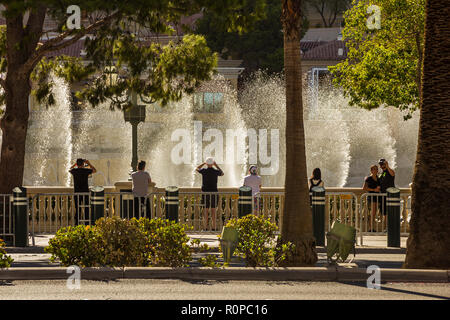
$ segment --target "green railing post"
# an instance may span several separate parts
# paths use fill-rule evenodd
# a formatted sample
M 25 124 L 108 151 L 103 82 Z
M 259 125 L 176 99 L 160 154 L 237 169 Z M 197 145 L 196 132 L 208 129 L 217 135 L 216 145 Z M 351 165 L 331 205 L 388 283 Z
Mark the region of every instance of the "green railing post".
M 24 247 L 28 246 L 28 203 L 27 192 L 26 188 L 22 187 L 17 187 L 13 189 L 13 203 L 14 225 L 14 246 L 19 247 Z
M 253 201 L 252 195 L 252 191 L 251 187 L 245 186 L 239 187 L 238 211 L 238 217 L 240 218 L 244 216 L 252 213 L 252 209 L 253 205 L 252 201 Z
M 311 203 L 312 209 L 312 213 L 313 233 L 316 240 L 316 246 L 325 246 L 325 189 L 322 187 L 312 187 L 312 199 Z
M 388 247 L 400 247 L 400 208 L 401 210 L 400 203 L 400 190 L 396 188 L 389 188 L 386 190 L 387 194 L 386 202 L 387 218 L 387 243 Z
M 91 188 L 91 210 L 90 225 L 94 225 L 96 221 L 104 216 L 105 202 L 104 188 L 100 186 L 96 186 Z
M 168 186 L 165 191 L 165 199 L 166 215 L 166 219 L 173 221 L 178 222 L 179 199 L 179 188 L 176 186 Z

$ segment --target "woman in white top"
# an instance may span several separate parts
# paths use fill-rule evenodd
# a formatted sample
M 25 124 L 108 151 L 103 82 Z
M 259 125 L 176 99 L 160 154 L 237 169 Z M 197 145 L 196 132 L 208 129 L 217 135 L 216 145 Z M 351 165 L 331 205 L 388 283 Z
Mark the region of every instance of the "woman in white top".
M 248 186 L 251 187 L 254 204 L 254 212 L 256 215 L 259 211 L 260 189 L 262 184 L 261 183 L 261 178 L 257 173 L 257 167 L 254 165 L 252 165 L 249 170 L 250 175 L 246 176 L 244 179 L 244 186 Z

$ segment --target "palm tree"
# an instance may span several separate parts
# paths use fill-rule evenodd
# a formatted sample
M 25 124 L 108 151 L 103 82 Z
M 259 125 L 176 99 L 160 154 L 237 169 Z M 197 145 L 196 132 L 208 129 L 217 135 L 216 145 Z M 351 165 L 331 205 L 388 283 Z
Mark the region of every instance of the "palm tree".
M 307 184 L 306 160 L 302 97 L 302 79 L 300 49 L 300 44 L 302 4 L 302 0 L 282 0 L 282 14 L 281 18 L 284 34 L 284 61 L 286 88 L 286 167 L 285 190 L 285 203 L 281 235 L 283 242 L 292 242 L 295 246 L 295 253 L 285 264 L 290 265 L 314 265 L 317 261 L 317 254 L 315 248 L 315 241 L 312 230 L 312 217 L 309 202 L 309 192 Z
M 448 1 L 428 0 L 426 6 L 424 61 L 422 80 L 422 89 L 418 144 L 412 189 L 412 216 L 410 226 L 410 233 L 407 243 L 407 252 L 404 266 L 408 268 L 437 268 L 448 269 L 450 265 L 450 199 L 449 195 L 450 185 L 450 30 L 448 19 L 450 12 Z

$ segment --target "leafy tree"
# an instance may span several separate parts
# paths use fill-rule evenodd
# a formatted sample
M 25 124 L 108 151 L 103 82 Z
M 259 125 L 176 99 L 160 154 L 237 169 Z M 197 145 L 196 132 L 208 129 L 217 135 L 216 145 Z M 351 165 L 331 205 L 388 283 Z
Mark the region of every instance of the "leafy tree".
M 223 17 L 215 13 L 206 11 L 201 19 L 197 20 L 195 32 L 204 35 L 210 48 L 214 51 L 219 53 L 224 60 L 230 57 L 233 59 L 243 59 L 244 74 L 249 74 L 259 69 L 265 69 L 270 73 L 274 73 L 281 72 L 283 68 L 283 38 L 282 27 L 280 19 L 281 13 L 281 5 L 279 0 L 266 0 L 265 14 L 265 18 L 257 21 L 244 33 L 234 32 L 228 32 L 227 26 Z M 301 32 L 302 38 L 308 27 L 308 20 L 303 16 Z
M 282 228 L 281 232 L 282 240 L 293 243 L 295 247 L 295 253 L 286 260 L 286 265 L 314 265 L 318 260 L 315 245 L 315 240 L 313 234 L 311 209 L 309 203 L 309 193 L 307 182 L 305 140 L 303 115 L 301 57 L 299 44 L 300 40 L 301 12 L 302 0 L 282 0 L 282 20 L 284 35 L 284 58 L 286 89 L 286 166 L 285 189 L 285 203 L 282 215 Z
M 334 76 L 334 83 L 342 87 L 345 95 L 349 97 L 351 105 L 356 105 L 368 109 L 376 108 L 382 105 L 392 106 L 412 113 L 419 105 L 421 78 L 424 24 L 424 8 L 425 0 L 369 0 L 359 1 L 353 0 L 353 7 L 344 14 L 345 24 L 342 34 L 348 50 L 348 56 L 346 60 L 329 69 Z M 367 9 L 370 5 L 378 5 L 381 10 L 381 28 L 372 30 L 367 27 L 368 14 Z
M 101 1 L 97 0 L 31 0 L 27 1 L 0 1 L 4 8 L 2 14 L 7 22 L 0 33 L 0 85 L 4 91 L 0 99 L 6 103 L 0 125 L 3 133 L 0 166 L 0 193 L 10 193 L 12 188 L 22 184 L 26 141 L 29 114 L 28 99 L 32 89 L 40 101 L 51 104 L 54 100 L 52 94 L 52 83 L 48 76 L 51 71 L 71 82 L 83 79 L 90 74 L 92 78 L 87 87 L 77 94 L 94 106 L 110 99 L 115 107 L 126 108 L 130 105 L 127 96 L 131 91 L 149 102 L 158 100 L 164 104 L 171 100 L 178 100 L 184 92 L 191 92 L 204 80 L 208 79 L 216 63 L 216 58 L 210 51 L 202 36 L 190 35 L 164 46 L 156 42 L 147 43 L 140 40 L 160 34 L 176 34 L 182 17 L 197 13 L 203 8 L 220 13 L 231 30 L 244 30 L 260 17 L 264 7 L 264 1 L 214 0 L 163 0 L 159 1 L 141 0 L 124 1 L 120 0 Z M 43 58 L 49 53 L 62 49 L 84 39 L 86 48 L 88 65 L 79 60 L 60 57 L 53 61 Z M 69 16 L 66 9 L 71 5 L 78 5 L 83 11 L 83 22 L 79 28 L 70 29 L 66 23 Z M 109 81 L 105 69 L 113 67 L 122 75 L 117 81 Z M 47 17 L 55 21 L 55 29 L 44 30 L 44 21 Z
M 340 14 L 347 10 L 352 0 L 304 0 L 312 8 L 321 16 L 324 27 L 328 28 L 333 26 L 339 14 Z
M 412 211 L 405 263 L 406 268 L 423 268 L 450 269 L 450 220 L 449 216 L 450 200 L 449 194 L 450 182 L 450 132 L 449 128 L 450 122 L 450 31 L 448 20 L 450 13 L 450 8 L 445 1 L 433 0 L 427 0 L 426 11 L 424 62 L 422 80 L 422 96 L 420 100 L 420 118 L 417 154 L 412 187 Z

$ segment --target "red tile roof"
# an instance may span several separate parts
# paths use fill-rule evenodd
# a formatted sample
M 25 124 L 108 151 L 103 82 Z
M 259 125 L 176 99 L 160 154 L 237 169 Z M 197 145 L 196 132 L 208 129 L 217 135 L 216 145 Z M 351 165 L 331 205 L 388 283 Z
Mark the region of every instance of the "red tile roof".
M 317 46 L 307 51 L 302 54 L 302 60 L 342 60 L 346 59 L 348 50 L 346 47 L 344 42 L 340 40 L 336 40 L 330 41 L 322 45 Z M 339 49 L 342 49 L 342 55 L 339 55 L 340 51 Z

